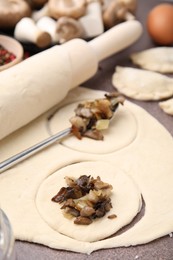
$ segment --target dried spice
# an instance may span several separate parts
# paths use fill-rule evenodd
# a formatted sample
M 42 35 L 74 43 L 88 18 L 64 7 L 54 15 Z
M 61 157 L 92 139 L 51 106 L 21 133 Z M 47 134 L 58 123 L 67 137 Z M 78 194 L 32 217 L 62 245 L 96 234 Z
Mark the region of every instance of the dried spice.
M 78 106 L 75 110 L 75 116 L 70 119 L 71 125 L 72 123 L 72 128 L 71 132 L 80 140 L 83 136 L 91 138 L 97 140 L 103 140 L 103 135 L 101 132 L 101 130 L 107 129 L 109 125 L 110 120 L 113 116 L 119 105 L 119 104 L 123 104 L 124 100 L 124 99 L 119 93 L 115 92 L 113 93 L 105 94 L 105 98 L 101 99 L 97 99 L 93 101 L 87 101 L 83 103 L 80 103 Z
M 0 66 L 7 64 L 15 59 L 16 57 L 14 54 L 10 52 L 1 45 L 0 46 Z
M 78 179 L 74 179 L 69 177 L 65 177 L 66 182 L 68 186 L 66 187 L 62 187 L 56 195 L 52 199 L 52 201 L 61 204 L 61 208 L 64 212 L 64 215 L 69 218 L 70 217 L 74 217 L 74 224 L 83 225 L 88 225 L 92 223 L 94 219 L 103 217 L 106 213 L 110 211 L 112 207 L 111 199 L 110 198 L 112 190 L 112 185 L 107 183 L 103 182 L 99 176 L 95 179 L 89 175 L 81 175 Z

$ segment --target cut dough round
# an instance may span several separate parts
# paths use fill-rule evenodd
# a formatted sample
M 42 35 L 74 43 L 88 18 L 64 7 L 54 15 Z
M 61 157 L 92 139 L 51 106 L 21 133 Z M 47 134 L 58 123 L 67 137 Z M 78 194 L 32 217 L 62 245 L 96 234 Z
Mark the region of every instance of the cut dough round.
M 164 98 L 171 97 L 173 94 L 173 79 L 167 76 L 158 73 L 145 70 L 126 67 L 117 66 L 116 69 L 115 73 L 113 75 L 112 82 L 115 88 L 116 88 L 122 93 L 129 97 L 140 100 L 159 100 Z
M 169 99 L 165 101 L 159 102 L 159 105 L 162 110 L 166 113 L 170 115 L 173 115 L 173 98 Z
M 113 234 L 124 226 L 130 223 L 139 211 L 142 205 L 140 193 L 132 178 L 131 178 L 122 171 L 116 168 L 112 164 L 105 162 L 80 162 L 82 163 L 73 164 L 59 170 L 43 181 L 39 188 L 36 198 L 36 206 L 41 216 L 48 224 L 51 228 L 62 234 L 80 241 L 87 241 L 89 242 L 101 240 Z M 77 178 L 83 175 L 90 175 L 94 177 L 100 176 L 102 181 L 109 183 L 113 186 L 111 200 L 113 208 L 103 217 L 93 221 L 93 223 L 87 226 L 73 224 L 74 219 L 65 218 L 59 204 L 51 201 L 52 197 L 57 194 L 61 187 L 67 187 L 64 177 L 68 176 Z M 112 214 L 116 214 L 118 218 L 112 219 L 108 219 L 107 217 Z
M 136 136 L 137 132 L 137 125 L 135 117 L 131 111 L 124 106 L 119 106 L 118 110 L 116 111 L 114 116 L 111 120 L 109 128 L 103 131 L 104 141 L 100 140 L 98 141 L 85 137 L 82 138 L 82 140 L 78 140 L 74 135 L 63 140 L 62 144 L 69 148 L 79 151 L 83 152 L 101 154 L 109 153 L 123 148 L 127 146 L 132 143 Z M 54 134 L 62 130 L 71 126 L 69 120 L 74 114 L 74 110 L 77 106 L 79 102 L 77 103 L 73 103 L 59 109 L 49 121 L 49 125 L 51 133 Z M 126 130 L 128 125 L 128 131 Z
M 133 53 L 130 57 L 133 63 L 141 67 L 142 68 L 163 73 L 172 73 L 173 71 L 173 47 L 157 47 L 149 49 L 139 52 Z

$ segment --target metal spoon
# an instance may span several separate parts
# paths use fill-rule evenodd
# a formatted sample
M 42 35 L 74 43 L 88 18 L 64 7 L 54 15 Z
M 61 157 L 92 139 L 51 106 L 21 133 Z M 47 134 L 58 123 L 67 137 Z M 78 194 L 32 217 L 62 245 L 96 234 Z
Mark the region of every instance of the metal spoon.
M 31 156 L 32 155 L 45 148 L 57 141 L 59 141 L 68 136 L 72 133 L 72 128 L 70 127 L 64 130 L 63 130 L 52 136 L 29 148 L 7 159 L 0 163 L 0 173 L 1 173 L 15 165 Z M 104 95 L 109 99 L 111 100 L 112 108 L 113 110 L 111 111 L 115 112 L 121 102 L 122 105 L 124 101 L 124 98 L 117 93 L 113 93 L 108 95 Z M 109 122 L 111 119 L 113 118 L 109 118 Z
M 42 150 L 52 144 L 56 142 L 56 141 L 60 141 L 71 134 L 71 128 L 66 128 L 68 129 L 63 130 L 52 136 L 48 138 L 29 148 L 7 159 L 0 163 L 0 173 L 4 172 L 5 171 L 15 165 L 24 160 L 28 158 L 39 151 Z

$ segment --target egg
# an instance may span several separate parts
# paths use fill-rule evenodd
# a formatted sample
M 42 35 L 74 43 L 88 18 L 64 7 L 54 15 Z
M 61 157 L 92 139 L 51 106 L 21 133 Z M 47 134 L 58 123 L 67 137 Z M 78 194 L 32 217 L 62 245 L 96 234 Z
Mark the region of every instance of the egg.
M 147 29 L 150 36 L 154 42 L 159 44 L 160 45 L 171 45 L 173 42 L 173 6 L 172 4 L 168 4 L 164 3 L 156 6 L 148 13 L 147 20 Z

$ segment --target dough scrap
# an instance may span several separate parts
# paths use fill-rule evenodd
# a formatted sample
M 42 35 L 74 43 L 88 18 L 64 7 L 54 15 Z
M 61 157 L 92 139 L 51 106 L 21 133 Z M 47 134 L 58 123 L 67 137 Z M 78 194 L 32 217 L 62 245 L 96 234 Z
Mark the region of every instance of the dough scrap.
M 165 101 L 159 102 L 159 105 L 162 110 L 166 113 L 170 115 L 173 115 L 173 98 L 169 99 Z
M 72 149 L 62 144 L 55 144 L 35 155 L 9 170 L 0 175 L 0 205 L 9 218 L 13 228 L 16 239 L 37 243 L 48 246 L 52 248 L 80 252 L 88 254 L 96 250 L 104 248 L 124 247 L 148 243 L 153 240 L 171 233 L 173 229 L 173 202 L 172 204 L 173 192 L 172 186 L 173 180 L 173 166 L 172 162 L 173 146 L 173 141 L 172 137 L 169 133 L 159 122 L 140 107 L 126 100 L 124 106 L 135 118 L 137 126 L 136 136 L 133 142 L 118 150 L 101 154 L 95 154 Z M 136 224 L 122 234 L 95 242 L 86 242 L 77 240 L 61 234 L 52 228 L 41 216 L 38 210 L 36 200 L 37 195 L 40 188 L 47 178 L 53 175 L 56 171 L 60 171 L 77 163 L 86 162 L 98 163 L 97 169 L 103 170 L 100 161 L 104 162 L 126 174 L 136 186 L 145 201 L 145 214 Z M 43 139 L 49 136 L 46 126 L 47 118 L 56 111 L 51 110 L 4 140 L 0 141 L 1 152 L 0 155 L 0 161 L 11 154 L 11 147 L 15 147 L 14 152 L 23 147 L 23 143 L 27 143 L 28 147 L 37 139 Z M 69 93 L 67 97 L 62 103 L 56 107 L 59 108 L 78 101 L 97 98 L 103 96 L 103 92 L 81 88 L 77 88 Z M 128 201 L 128 197 L 124 193 L 123 201 L 133 207 L 133 201 Z M 106 170 L 104 179 L 106 182 L 110 174 Z M 63 121 L 57 120 L 57 124 L 63 125 Z M 92 147 L 98 141 L 92 140 Z M 126 210 L 123 215 L 126 219 Z M 129 126 L 125 126 L 127 131 Z
M 131 59 L 134 64 L 140 66 L 141 68 L 162 73 L 172 73 L 173 71 L 173 47 L 154 47 L 156 48 L 151 48 L 146 50 L 134 53 L 130 56 Z
M 156 72 L 153 72 L 134 68 L 117 66 L 112 78 L 112 82 L 114 87 L 117 88 L 120 92 L 129 97 L 139 100 L 159 100 L 165 98 L 171 97 L 173 94 L 173 79 L 169 77 Z

